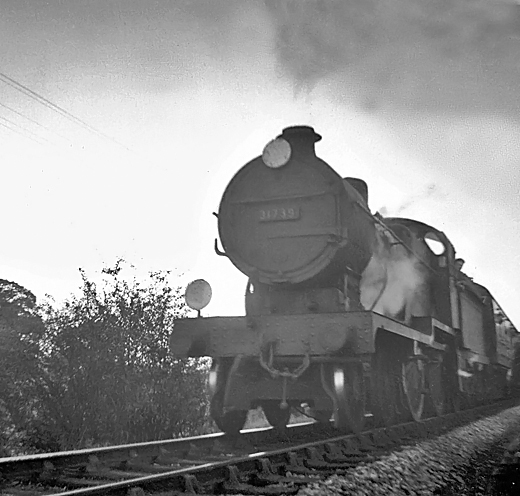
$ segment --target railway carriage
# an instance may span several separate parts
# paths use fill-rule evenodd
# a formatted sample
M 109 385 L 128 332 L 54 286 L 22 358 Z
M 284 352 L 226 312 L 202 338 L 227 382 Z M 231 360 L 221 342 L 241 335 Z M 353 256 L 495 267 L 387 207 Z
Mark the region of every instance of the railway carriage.
M 512 337 L 516 330 L 487 289 L 465 276 L 452 244 L 442 232 L 419 221 L 370 214 L 367 183 L 357 178 L 343 178 L 315 154 L 315 143 L 322 138 L 309 126 L 289 127 L 232 178 L 223 195 L 218 214 L 221 249 L 215 241 L 216 254 L 226 257 L 249 278 L 245 298 L 246 315 L 242 317 L 201 317 L 176 320 L 170 340 L 171 351 L 175 357 L 213 357 L 210 374 L 211 414 L 220 429 L 231 434 L 242 429 L 248 410 L 261 405 L 270 424 L 280 429 L 288 423 L 291 409 L 307 405 L 307 413 L 323 423 L 332 417 L 338 429 L 358 432 L 370 414 L 378 425 L 388 425 L 406 419 L 420 420 L 425 414 L 443 414 L 470 404 L 494 400 L 506 393 L 507 376 L 512 364 Z M 187 293 L 189 305 L 199 310 L 207 301 L 205 283 L 197 283 Z

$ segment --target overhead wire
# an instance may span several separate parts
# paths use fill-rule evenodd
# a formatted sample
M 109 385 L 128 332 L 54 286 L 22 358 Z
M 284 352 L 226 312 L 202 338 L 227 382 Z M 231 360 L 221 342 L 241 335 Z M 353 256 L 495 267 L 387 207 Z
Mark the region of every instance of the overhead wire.
M 33 136 L 37 139 L 40 139 L 46 141 L 50 143 L 50 141 L 44 137 L 38 135 L 25 127 L 20 125 L 13 121 L 4 117 L 0 116 L 0 119 L 20 129 L 21 131 Z
M 49 127 L 42 124 L 24 114 L 9 106 L 0 102 L 0 106 L 5 108 L 14 113 L 20 116 L 36 125 L 50 132 L 71 143 L 74 143 L 70 139 L 55 131 Z
M 33 141 L 41 145 L 42 144 L 44 144 L 42 142 L 24 133 L 12 128 L 5 124 L 1 122 L 0 121 L 0 126 L 5 128 L 12 132 L 13 132 Z M 11 122 L 6 119 L 0 117 L 0 119 L 7 120 L 5 121 Z
M 0 81 L 33 99 L 37 101 L 51 110 L 74 122 L 81 127 L 100 137 L 110 141 L 121 147 L 125 148 L 127 151 L 132 152 L 129 148 L 115 139 L 92 126 L 83 120 L 77 117 L 68 111 L 57 105 L 51 101 L 5 74 L 0 72 Z

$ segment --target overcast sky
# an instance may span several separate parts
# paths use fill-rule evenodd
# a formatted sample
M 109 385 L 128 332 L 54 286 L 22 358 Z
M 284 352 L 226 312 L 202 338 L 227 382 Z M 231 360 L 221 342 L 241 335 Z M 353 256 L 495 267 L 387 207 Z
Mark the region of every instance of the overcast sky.
M 343 176 L 356 176 L 368 181 L 371 210 L 418 219 L 445 232 L 466 264 L 466 273 L 488 287 L 516 324 L 520 326 L 519 284 L 520 278 L 520 95 L 520 7 L 512 1 L 481 0 L 328 1 L 238 1 L 52 0 L 44 2 L 3 0 L 0 7 L 0 72 L 59 106 L 97 131 L 37 102 L 0 77 L 0 154 L 2 166 L 0 277 L 18 282 L 42 298 L 46 292 L 61 301 L 80 286 L 79 266 L 92 276 L 121 256 L 141 270 L 173 270 L 177 285 L 202 276 L 213 285 L 214 298 L 204 314 L 242 314 L 245 277 L 212 250 L 218 227 L 211 213 L 217 211 L 221 195 L 234 173 L 287 125 L 310 124 L 323 136 L 316 152 Z

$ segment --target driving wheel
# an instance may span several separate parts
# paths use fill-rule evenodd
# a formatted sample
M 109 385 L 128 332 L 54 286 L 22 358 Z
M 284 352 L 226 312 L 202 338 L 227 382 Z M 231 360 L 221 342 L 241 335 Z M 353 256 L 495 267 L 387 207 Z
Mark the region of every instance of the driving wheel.
M 336 427 L 345 432 L 351 432 L 358 433 L 363 429 L 365 417 L 365 391 L 363 371 L 363 366 L 359 363 L 337 365 L 333 369 L 333 379 L 334 387 L 337 403 L 337 410 L 334 417 Z

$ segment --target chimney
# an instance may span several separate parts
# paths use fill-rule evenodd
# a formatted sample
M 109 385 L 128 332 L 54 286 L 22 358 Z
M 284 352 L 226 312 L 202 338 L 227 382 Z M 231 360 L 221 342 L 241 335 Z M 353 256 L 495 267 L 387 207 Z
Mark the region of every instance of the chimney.
M 312 127 L 308 126 L 293 126 L 284 129 L 280 137 L 286 140 L 291 146 L 292 152 L 292 156 L 304 156 L 309 155 L 316 156 L 314 144 L 322 139 L 320 135 L 316 133 Z

